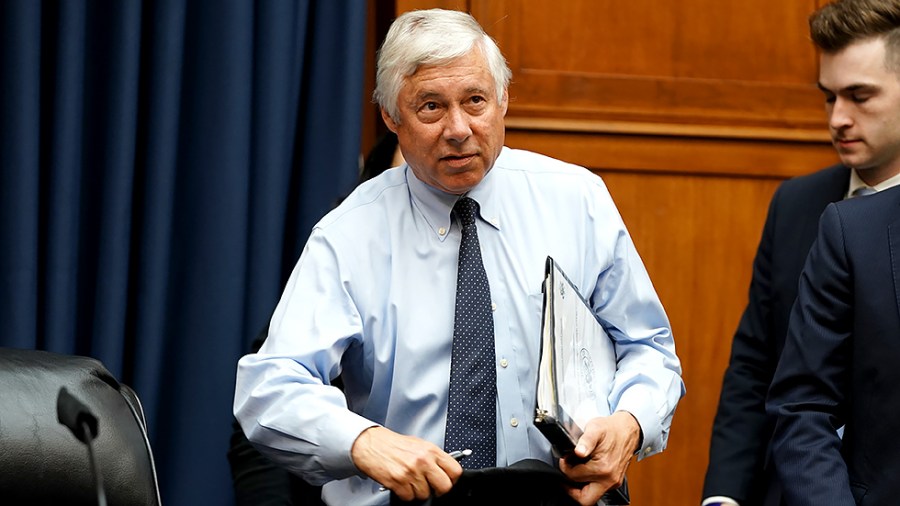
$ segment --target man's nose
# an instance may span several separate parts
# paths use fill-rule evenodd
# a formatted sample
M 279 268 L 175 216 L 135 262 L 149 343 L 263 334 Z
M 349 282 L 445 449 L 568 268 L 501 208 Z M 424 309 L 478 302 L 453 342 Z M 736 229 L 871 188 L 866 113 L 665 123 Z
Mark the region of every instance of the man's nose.
M 853 122 L 852 115 L 852 105 L 846 100 L 839 97 L 835 99 L 829 112 L 829 125 L 834 130 L 841 130 L 851 126 Z
M 470 117 L 461 108 L 451 108 L 445 118 L 444 137 L 450 141 L 459 143 L 465 141 L 472 133 L 470 125 Z

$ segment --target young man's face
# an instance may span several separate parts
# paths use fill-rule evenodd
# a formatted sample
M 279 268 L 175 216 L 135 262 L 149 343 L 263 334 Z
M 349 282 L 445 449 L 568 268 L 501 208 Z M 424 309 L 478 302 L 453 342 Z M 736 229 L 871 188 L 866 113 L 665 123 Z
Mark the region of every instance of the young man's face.
M 822 53 L 820 63 L 819 86 L 826 98 L 826 110 L 833 143 L 843 163 L 856 169 L 867 184 L 874 185 L 900 172 L 900 72 L 886 66 L 884 39 L 879 37 L 858 41 L 835 53 Z
M 433 187 L 452 194 L 464 194 L 481 182 L 501 152 L 505 136 L 504 117 L 507 110 L 507 96 L 497 97 L 494 82 L 480 51 L 476 49 L 444 66 L 423 66 L 405 80 L 398 97 L 399 121 L 395 121 L 382 110 L 382 117 L 390 129 L 397 134 L 402 155 L 418 178 Z

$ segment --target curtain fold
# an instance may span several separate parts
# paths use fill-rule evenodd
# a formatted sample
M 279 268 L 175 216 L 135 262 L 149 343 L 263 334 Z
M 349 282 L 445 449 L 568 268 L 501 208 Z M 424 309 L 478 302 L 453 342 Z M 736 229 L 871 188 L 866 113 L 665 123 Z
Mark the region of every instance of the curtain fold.
M 0 345 L 94 356 L 139 393 L 147 413 L 164 502 L 169 505 L 230 504 L 232 497 L 226 458 L 236 362 L 260 327 L 266 323 L 313 224 L 355 183 L 358 169 L 366 18 L 366 1 L 137 0 L 68 1 L 3 0 L 0 4 L 0 279 Z

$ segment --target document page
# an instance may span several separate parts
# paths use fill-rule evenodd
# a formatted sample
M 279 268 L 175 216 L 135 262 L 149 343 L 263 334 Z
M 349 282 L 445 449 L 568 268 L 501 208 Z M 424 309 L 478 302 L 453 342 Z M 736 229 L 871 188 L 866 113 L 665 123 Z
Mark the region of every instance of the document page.
M 615 344 L 595 316 L 591 307 L 552 258 L 547 257 L 543 290 L 542 343 L 537 392 L 535 425 L 547 438 L 561 457 L 572 452 L 588 421 L 593 417 L 610 415 L 608 400 L 617 367 Z M 626 479 L 621 487 L 608 491 L 597 505 L 628 505 L 630 501 Z
M 538 407 L 564 427 L 576 441 L 581 434 L 582 429 L 591 418 L 609 415 L 608 397 L 616 369 L 616 358 L 614 344 L 594 315 L 592 309 L 556 263 L 548 256 L 547 273 L 544 284 L 544 309 L 542 335 L 542 354 L 538 388 Z

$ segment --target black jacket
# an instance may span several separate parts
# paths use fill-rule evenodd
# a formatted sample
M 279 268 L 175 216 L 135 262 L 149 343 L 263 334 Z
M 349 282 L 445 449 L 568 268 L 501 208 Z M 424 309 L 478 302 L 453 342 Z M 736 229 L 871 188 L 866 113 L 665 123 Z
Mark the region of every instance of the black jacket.
M 791 307 L 796 297 L 798 280 L 807 255 L 816 235 L 819 217 L 829 203 L 842 200 L 849 186 L 850 170 L 842 165 L 836 165 L 811 174 L 786 181 L 779 186 L 771 201 L 762 236 L 754 262 L 748 303 L 733 338 L 731 359 L 725 374 L 711 439 L 709 463 L 702 497 L 731 496 L 743 506 L 779 505 L 779 486 L 768 461 L 774 422 L 765 413 L 766 395 L 783 348 Z

